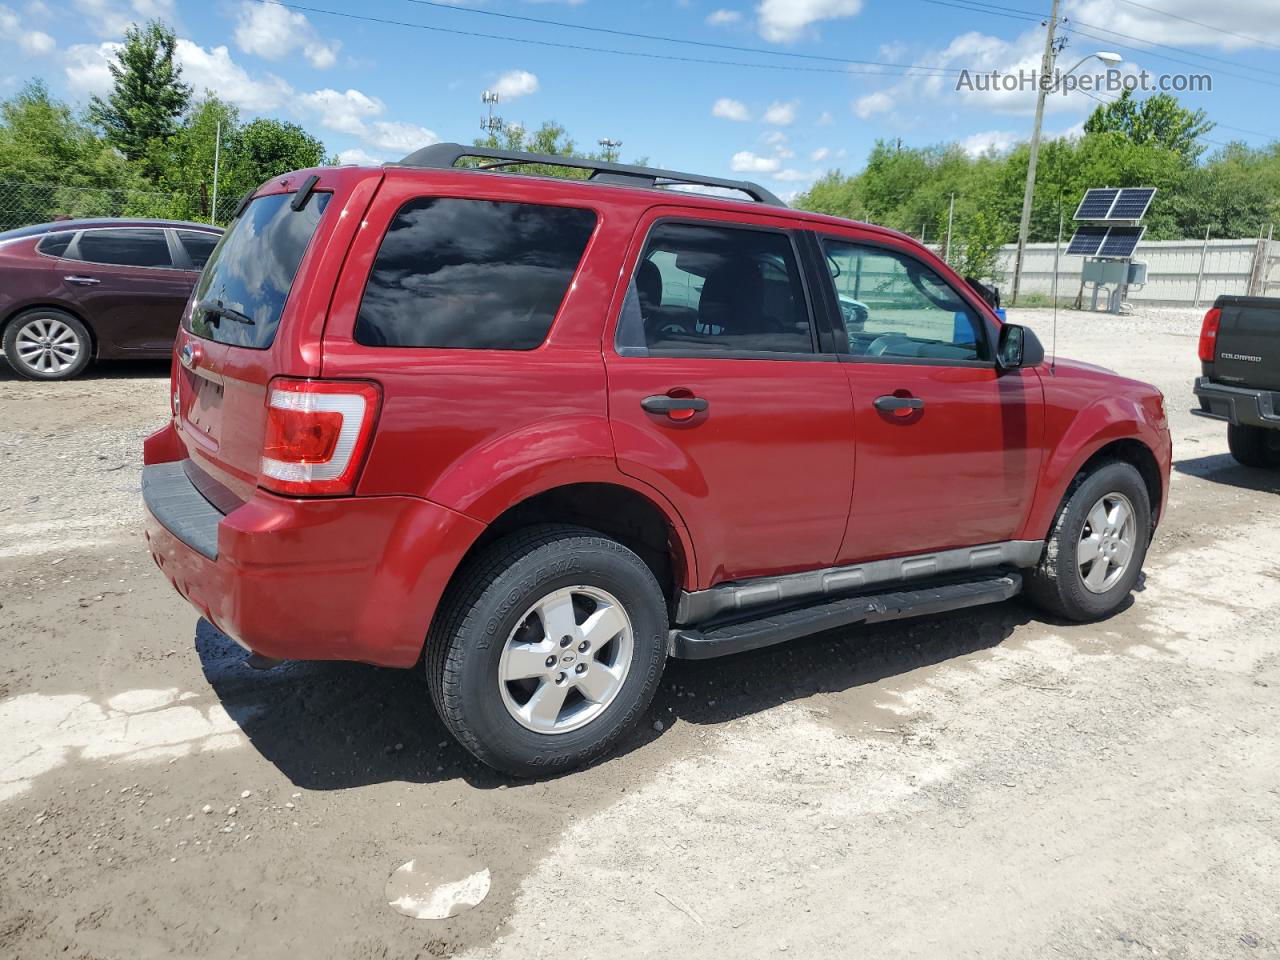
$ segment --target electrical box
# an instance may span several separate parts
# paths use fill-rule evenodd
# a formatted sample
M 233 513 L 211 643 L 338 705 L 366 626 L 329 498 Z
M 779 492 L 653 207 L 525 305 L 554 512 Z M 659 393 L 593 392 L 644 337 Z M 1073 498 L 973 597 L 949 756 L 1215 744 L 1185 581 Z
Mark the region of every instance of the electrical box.
M 1128 265 L 1128 271 L 1127 284 L 1130 286 L 1141 286 L 1146 284 L 1147 280 L 1147 271 L 1148 265 L 1146 262 L 1130 261 Z
M 1117 286 L 1125 282 L 1128 275 L 1128 262 L 1120 260 L 1085 259 L 1082 268 L 1082 275 L 1085 282 L 1109 286 Z

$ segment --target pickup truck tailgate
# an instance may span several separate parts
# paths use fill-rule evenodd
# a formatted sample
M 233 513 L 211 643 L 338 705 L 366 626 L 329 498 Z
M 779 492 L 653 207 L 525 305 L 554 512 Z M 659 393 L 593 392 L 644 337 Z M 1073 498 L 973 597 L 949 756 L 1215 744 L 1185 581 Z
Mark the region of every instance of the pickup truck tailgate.
M 1266 390 L 1280 390 L 1280 298 L 1222 297 L 1217 305 L 1221 313 L 1213 359 L 1204 364 L 1204 374 L 1215 381 Z

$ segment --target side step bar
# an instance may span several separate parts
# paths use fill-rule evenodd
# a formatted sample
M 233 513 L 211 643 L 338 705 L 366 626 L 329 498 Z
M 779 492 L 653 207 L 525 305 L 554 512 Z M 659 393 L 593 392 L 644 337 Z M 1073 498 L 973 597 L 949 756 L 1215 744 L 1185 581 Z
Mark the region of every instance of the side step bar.
M 757 619 L 704 629 L 684 628 L 671 631 L 671 656 L 683 659 L 705 659 L 747 651 L 783 642 L 830 629 L 861 623 L 873 623 L 949 611 L 1008 600 L 1021 591 L 1022 575 L 1011 571 L 1003 575 L 935 586 L 858 596 L 763 616 Z

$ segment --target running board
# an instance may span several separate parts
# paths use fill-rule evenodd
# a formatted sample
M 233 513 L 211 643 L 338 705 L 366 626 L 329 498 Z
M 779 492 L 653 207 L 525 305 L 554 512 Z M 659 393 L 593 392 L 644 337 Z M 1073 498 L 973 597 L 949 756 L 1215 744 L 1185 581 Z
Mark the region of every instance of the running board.
M 863 623 L 873 623 L 949 611 L 1008 600 L 1021 591 L 1022 575 L 1011 572 L 1003 575 L 935 586 L 858 596 L 768 615 L 756 619 L 705 629 L 684 628 L 671 631 L 671 656 L 683 659 L 705 659 L 752 650 L 835 628 Z

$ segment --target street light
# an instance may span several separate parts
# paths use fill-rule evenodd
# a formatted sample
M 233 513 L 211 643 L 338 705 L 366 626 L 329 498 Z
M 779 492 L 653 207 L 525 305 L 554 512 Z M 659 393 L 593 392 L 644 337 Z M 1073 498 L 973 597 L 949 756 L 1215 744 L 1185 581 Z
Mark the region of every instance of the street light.
M 1036 111 L 1031 141 L 1028 168 L 1015 259 L 1012 298 L 1010 303 L 1017 304 L 1026 245 L 1028 238 L 1045 100 L 1048 93 L 1057 89 L 1063 79 L 1092 58 L 1113 66 L 1124 59 L 1118 54 L 1110 51 L 1098 51 L 1083 58 L 1069 70 L 1062 74 L 1052 86 L 1045 86 L 1044 77 L 1051 72 L 1055 56 L 1053 48 L 1053 37 L 1055 32 L 1057 4 L 1056 0 L 1048 27 L 1045 52 L 1042 61 L 1042 75 L 1038 84 Z

